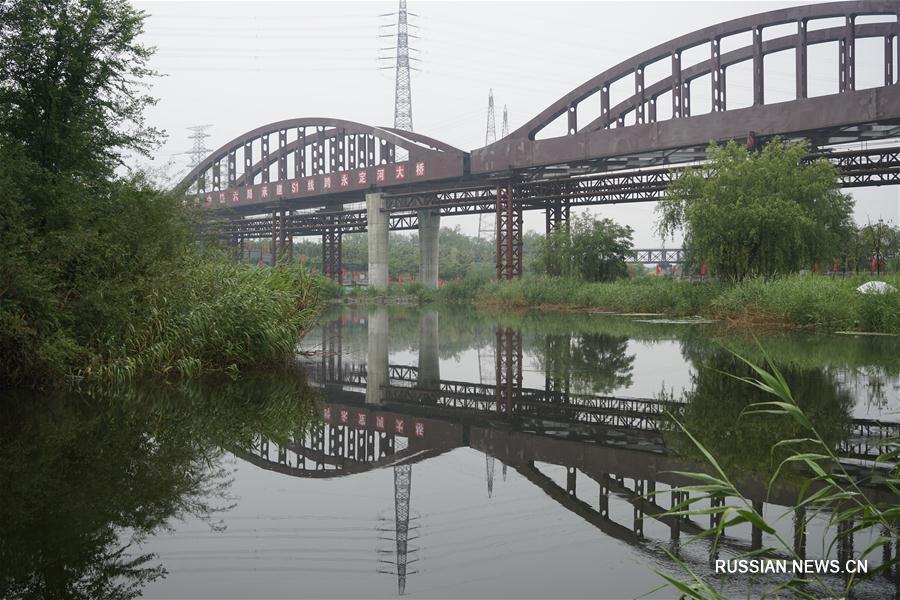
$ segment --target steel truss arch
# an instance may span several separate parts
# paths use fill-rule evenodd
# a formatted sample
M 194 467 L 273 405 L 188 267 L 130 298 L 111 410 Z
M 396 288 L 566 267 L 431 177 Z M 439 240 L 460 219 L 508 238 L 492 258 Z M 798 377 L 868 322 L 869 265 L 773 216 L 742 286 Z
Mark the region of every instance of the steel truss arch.
M 764 135 L 820 132 L 820 143 L 828 143 L 828 136 L 842 128 L 870 122 L 875 128 L 875 132 L 857 131 L 857 140 L 900 135 L 900 101 L 898 97 L 894 51 L 900 31 L 900 3 L 888 0 L 865 0 L 797 6 L 743 17 L 692 32 L 651 48 L 606 70 L 572 90 L 502 140 L 472 152 L 472 173 L 580 162 L 610 156 L 699 146 L 701 151 L 708 142 L 747 136 L 751 132 Z M 807 47 L 828 42 L 839 43 L 839 93 L 807 98 Z M 767 105 L 764 92 L 764 56 L 791 49 L 796 51 L 796 99 Z M 856 38 L 880 38 L 884 40 L 884 85 L 862 90 L 855 90 Z M 753 68 L 753 103 L 749 108 L 728 109 L 725 94 L 725 69 L 749 60 Z M 690 83 L 710 74 L 711 111 L 701 116 L 691 117 Z M 635 80 L 632 95 L 610 107 L 610 86 L 630 76 Z M 670 59 L 671 74 L 644 86 L 645 67 Z M 709 58 L 687 68 L 681 68 L 682 52 L 707 45 L 710 49 Z M 751 44 L 722 54 L 719 47 L 722 39 L 751 32 Z M 600 115 L 586 123 L 579 123 L 578 107 L 587 101 L 599 101 Z M 767 28 L 796 22 L 798 32 L 764 41 L 763 31 Z M 538 135 L 565 115 L 566 135 L 537 140 Z M 671 118 L 657 120 L 657 100 L 670 92 L 672 96 Z M 844 17 L 844 26 L 807 30 L 809 21 Z M 857 18 L 870 16 L 893 17 L 891 22 L 856 23 Z
M 296 198 L 308 192 L 315 194 L 358 192 L 393 183 L 462 176 L 467 153 L 425 135 L 338 119 L 313 117 L 290 119 L 267 124 L 240 135 L 220 147 L 187 174 L 175 188 L 176 193 L 194 195 L 210 208 L 246 203 L 251 200 L 256 204 Z M 277 185 L 269 189 L 269 183 Z

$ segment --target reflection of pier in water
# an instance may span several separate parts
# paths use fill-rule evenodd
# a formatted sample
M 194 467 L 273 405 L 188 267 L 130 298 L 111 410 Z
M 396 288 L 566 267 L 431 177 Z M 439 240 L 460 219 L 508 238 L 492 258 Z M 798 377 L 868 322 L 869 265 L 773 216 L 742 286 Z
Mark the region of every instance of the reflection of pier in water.
M 265 440 L 255 453 L 238 453 L 240 457 L 266 469 L 301 477 L 338 477 L 390 466 L 395 469 L 396 571 L 401 595 L 405 586 L 412 464 L 460 447 L 471 447 L 519 473 L 558 503 L 611 537 L 628 542 L 646 553 L 665 560 L 665 546 L 676 549 L 680 536 L 697 534 L 704 526 L 690 519 L 665 516 L 664 511 L 686 498 L 670 488 L 692 483 L 672 472 L 698 470 L 699 465 L 668 453 L 663 435 L 670 427 L 667 413 L 678 415 L 685 405 L 679 402 L 562 392 L 569 387 L 548 379 L 544 389 L 522 387 L 522 334 L 505 328 L 496 330 L 495 384 L 442 380 L 439 375 L 436 317 L 423 319 L 420 329 L 419 366 L 388 364 L 386 313 L 376 311 L 369 317 L 368 364 L 344 364 L 339 327 L 326 327 L 322 359 L 307 365 L 311 381 L 323 388 L 322 423 L 305 437 L 273 450 Z M 900 435 L 900 424 L 856 419 L 838 450 L 845 458 L 873 460 L 888 437 Z M 760 512 L 774 506 L 793 506 L 798 490 L 782 486 L 768 493 L 765 482 L 748 479 L 738 485 Z M 747 540 L 731 531 L 719 546 L 740 552 L 761 548 L 762 532 L 754 526 Z M 794 520 L 795 551 L 806 557 L 805 517 L 801 511 Z M 599 498 L 587 501 L 578 495 L 580 477 L 599 485 Z M 627 524 L 615 520 L 609 502 L 630 504 L 632 517 Z M 542 465 L 557 465 L 566 468 L 565 485 L 556 482 Z M 661 523 L 669 532 L 665 539 L 644 532 L 647 522 Z M 848 558 L 852 553 L 853 535 L 844 537 L 837 554 Z M 885 490 L 866 489 L 873 499 L 887 498 Z M 490 463 L 487 472 L 489 493 L 493 482 Z M 883 554 L 888 558 L 893 550 L 887 545 Z

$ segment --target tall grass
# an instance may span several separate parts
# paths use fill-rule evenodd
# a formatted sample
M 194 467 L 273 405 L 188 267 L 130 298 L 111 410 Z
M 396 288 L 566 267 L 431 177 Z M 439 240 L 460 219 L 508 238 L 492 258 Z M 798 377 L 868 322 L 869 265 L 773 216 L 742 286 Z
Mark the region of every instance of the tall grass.
M 772 453 L 787 449 L 788 455 L 779 464 L 768 484 L 769 494 L 787 471 L 801 471 L 808 479 L 801 488 L 794 506 L 788 508 L 785 514 L 792 515 L 803 508 L 803 531 L 814 518 L 823 517 L 828 527 L 823 547 L 827 558 L 837 544 L 847 537 L 871 532 L 873 541 L 858 554 L 860 561 L 887 545 L 893 546 L 900 543 L 899 525 L 900 508 L 900 439 L 888 439 L 882 445 L 883 451 L 874 463 L 886 467 L 882 469 L 847 469 L 795 399 L 783 376 L 767 357 L 765 369 L 741 358 L 754 372 L 756 376 L 736 378 L 772 396 L 772 400 L 749 404 L 740 417 L 752 418 L 756 415 L 773 416 L 791 421 L 802 430 L 797 438 L 779 440 L 772 448 Z M 671 492 L 683 494 L 687 499 L 676 504 L 662 515 L 677 518 L 709 515 L 715 524 L 695 535 L 689 543 L 697 539 L 712 539 L 714 549 L 728 527 L 748 523 L 768 534 L 773 543 L 747 553 L 740 558 L 787 556 L 795 560 L 802 559 L 791 541 L 785 540 L 732 481 L 715 456 L 686 428 L 675 420 L 677 424 L 705 459 L 710 469 L 709 473 L 681 472 L 692 484 L 672 488 Z M 684 597 L 717 600 L 725 598 L 715 584 L 706 580 L 675 556 L 670 556 L 686 571 L 685 579 L 659 574 Z M 795 579 L 774 585 L 762 597 L 771 597 L 785 591 L 797 597 L 809 598 L 832 597 L 834 592 L 824 581 L 814 576 L 810 580 Z M 900 555 L 887 556 L 878 567 L 869 571 L 867 577 L 889 572 L 900 563 Z M 893 493 L 893 502 L 875 501 L 866 492 L 864 486 L 878 486 Z M 852 589 L 859 579 L 852 575 L 847 578 L 843 595 L 852 598 Z M 697 508 L 703 503 L 714 500 L 708 508 Z
M 234 372 L 243 368 L 282 365 L 293 356 L 300 337 L 313 323 L 321 306 L 322 279 L 311 274 L 302 267 L 287 265 L 272 269 L 260 269 L 213 260 L 194 259 L 169 281 L 163 281 L 145 297 L 134 299 L 135 316 L 121 338 L 107 340 L 101 346 L 108 349 L 108 355 L 98 355 L 82 374 L 88 377 L 124 381 L 145 375 L 191 377 L 205 372 L 228 370 Z
M 862 277 L 837 280 L 811 275 L 790 275 L 771 279 L 751 279 L 735 284 L 712 282 L 694 283 L 663 278 L 645 277 L 605 283 L 587 283 L 573 279 L 546 277 L 529 277 L 507 282 L 492 282 L 481 286 L 472 293 L 476 302 L 511 307 L 565 306 L 579 308 L 591 308 L 616 312 L 638 312 L 661 313 L 672 316 L 701 315 L 715 318 L 763 323 L 779 323 L 833 330 L 851 330 L 900 334 L 900 293 L 876 294 L 861 294 L 855 289 L 868 279 Z M 889 276 L 880 278 L 900 289 L 900 276 Z
M 545 277 L 536 277 L 507 282 L 495 282 L 480 289 L 476 295 L 480 302 L 496 302 L 512 306 L 558 305 L 595 308 L 619 312 L 654 312 L 678 315 L 698 314 L 723 287 L 717 283 L 698 284 L 649 277 L 602 283 L 587 283 L 573 279 Z

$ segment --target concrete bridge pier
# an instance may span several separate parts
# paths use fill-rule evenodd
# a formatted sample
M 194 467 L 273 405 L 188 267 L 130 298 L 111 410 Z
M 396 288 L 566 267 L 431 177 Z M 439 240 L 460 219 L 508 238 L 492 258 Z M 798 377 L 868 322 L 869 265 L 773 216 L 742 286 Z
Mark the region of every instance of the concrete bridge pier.
M 374 307 L 369 310 L 367 327 L 368 333 L 367 339 L 366 384 L 366 404 L 382 404 L 385 400 L 385 387 L 389 383 L 388 350 L 388 340 L 389 324 L 387 309 L 383 307 Z
M 437 288 L 438 282 L 439 258 L 439 241 L 440 215 L 439 211 L 434 209 L 418 211 L 420 260 L 419 279 L 427 287 L 432 289 Z
M 383 289 L 387 288 L 389 254 L 388 231 L 389 225 L 388 214 L 384 211 L 385 203 L 382 193 L 366 193 L 368 240 L 368 286 L 374 289 Z
M 440 370 L 438 341 L 439 337 L 439 316 L 436 310 L 432 309 L 423 314 L 420 321 L 419 340 L 419 355 L 417 384 L 422 387 L 431 388 L 440 388 Z

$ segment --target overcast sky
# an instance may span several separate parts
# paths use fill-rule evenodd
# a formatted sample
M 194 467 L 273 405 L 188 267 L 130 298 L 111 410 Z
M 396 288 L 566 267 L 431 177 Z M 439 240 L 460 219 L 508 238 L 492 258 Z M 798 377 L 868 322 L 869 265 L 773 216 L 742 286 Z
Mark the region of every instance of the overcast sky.
M 173 174 L 188 165 L 189 125 L 210 124 L 208 146 L 212 150 L 244 132 L 270 122 L 295 117 L 336 117 L 374 125 L 393 125 L 394 79 L 391 60 L 378 61 L 378 56 L 392 56 L 393 38 L 380 37 L 397 18 L 378 15 L 397 11 L 397 2 L 153 2 L 134 2 L 148 14 L 144 43 L 158 47 L 151 65 L 166 76 L 154 82 L 153 93 L 160 101 L 148 114 L 149 122 L 169 133 L 153 164 L 158 167 L 173 160 Z M 420 70 L 412 73 L 413 129 L 468 151 L 485 144 L 488 90 L 493 87 L 499 138 L 503 106 L 508 106 L 511 131 L 590 77 L 652 46 L 721 21 L 796 4 L 782 2 L 429 2 L 412 0 L 409 5 L 418 38 L 411 40 Z M 900 186 L 855 190 L 857 221 L 884 219 L 900 223 Z M 594 207 L 590 210 L 634 227 L 636 246 L 657 246 L 660 242 L 653 230 L 653 203 Z M 837 84 L 837 50 L 824 47 L 810 54 L 810 95 L 825 93 Z M 873 40 L 857 46 L 857 87 L 877 85 L 883 66 L 882 46 Z M 793 97 L 793 57 L 767 66 L 766 101 Z M 752 90 L 747 82 L 729 76 L 728 104 L 747 104 Z M 460 225 L 466 233 L 476 233 L 477 217 L 444 218 L 443 226 Z M 526 213 L 526 228 L 543 231 L 543 212 Z M 685 56 L 684 67 L 708 56 L 707 48 L 694 59 Z M 789 32 L 772 31 L 773 38 Z M 693 112 L 703 111 L 695 100 Z

